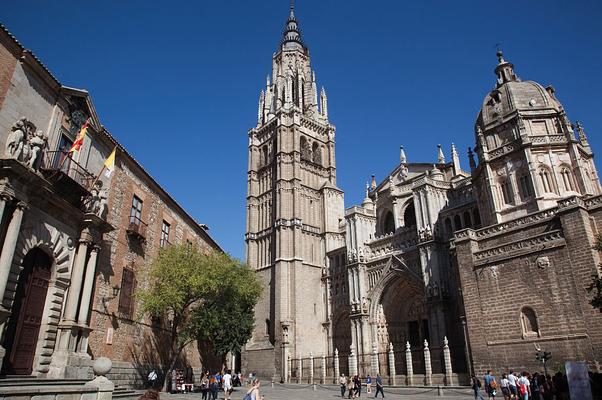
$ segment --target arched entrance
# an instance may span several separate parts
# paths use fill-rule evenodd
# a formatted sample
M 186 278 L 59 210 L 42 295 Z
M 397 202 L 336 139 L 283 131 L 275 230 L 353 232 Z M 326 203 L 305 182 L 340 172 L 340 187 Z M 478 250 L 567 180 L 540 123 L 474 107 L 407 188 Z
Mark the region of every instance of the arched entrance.
M 335 321 L 333 328 L 333 351 L 338 349 L 339 357 L 340 373 L 349 374 L 348 367 L 348 358 L 352 342 L 351 335 L 351 322 L 348 314 L 343 312 Z
M 32 373 L 35 354 L 50 278 L 52 261 L 50 257 L 39 248 L 34 248 L 27 253 L 23 260 L 23 268 L 20 274 L 15 297 L 5 335 L 4 346 L 6 353 L 2 367 L 2 373 L 9 374 L 28 375 Z

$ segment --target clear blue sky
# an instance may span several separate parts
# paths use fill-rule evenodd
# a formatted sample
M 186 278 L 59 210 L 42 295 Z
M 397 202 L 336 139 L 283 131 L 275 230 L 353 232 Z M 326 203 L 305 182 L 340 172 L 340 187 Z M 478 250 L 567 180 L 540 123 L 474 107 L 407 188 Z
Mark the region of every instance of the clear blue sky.
M 271 67 L 271 57 L 280 40 L 288 10 L 289 0 L 189 1 L 12 1 L 1 2 L 0 21 L 28 48 L 38 56 L 64 85 L 89 89 L 103 123 L 171 194 L 199 221 L 209 224 L 211 234 L 226 250 L 238 257 L 244 257 L 245 208 L 248 131 L 256 122 L 258 96 Z M 494 86 L 495 44 L 501 43 L 506 59 L 514 63 L 519 77 L 554 86 L 572 121 L 581 120 L 596 154 L 602 158 L 602 78 L 602 1 L 433 1 L 297 0 L 296 12 L 319 81 L 328 91 L 330 120 L 337 126 L 338 185 L 345 191 L 346 207 L 362 201 L 364 184 L 373 172 L 380 181 L 397 163 L 399 145 L 403 143 L 410 161 L 436 161 L 436 143 L 442 143 L 448 157 L 452 140 L 461 151 L 463 165 L 467 170 L 466 147 L 474 144 L 473 125 L 484 96 Z

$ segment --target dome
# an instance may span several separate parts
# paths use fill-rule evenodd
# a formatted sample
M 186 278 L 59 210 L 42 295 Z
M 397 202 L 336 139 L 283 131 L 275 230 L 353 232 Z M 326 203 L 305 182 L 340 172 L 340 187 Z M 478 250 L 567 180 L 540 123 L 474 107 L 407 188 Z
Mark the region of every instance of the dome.
M 513 65 L 503 59 L 501 52 L 498 52 L 499 63 L 495 70 L 496 75 L 498 78 L 496 86 L 490 93 L 486 95 L 477 119 L 477 123 L 481 126 L 483 130 L 487 130 L 491 124 L 496 123 L 510 114 L 518 110 L 522 111 L 526 115 L 532 112 L 553 110 L 560 111 L 562 107 L 553 95 L 553 87 L 545 88 L 537 82 L 531 81 L 522 81 L 514 74 Z

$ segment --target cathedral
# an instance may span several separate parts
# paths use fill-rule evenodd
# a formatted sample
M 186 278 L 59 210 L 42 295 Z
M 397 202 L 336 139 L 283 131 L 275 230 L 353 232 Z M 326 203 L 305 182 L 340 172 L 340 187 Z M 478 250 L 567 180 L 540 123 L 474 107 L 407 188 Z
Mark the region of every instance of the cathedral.
M 469 166 L 463 168 L 457 148 L 451 143 L 450 155 L 439 145 L 437 159 L 417 163 L 407 157 L 402 146 L 392 172 L 379 182 L 373 177 L 361 204 L 345 208 L 343 191 L 336 184 L 335 129 L 329 118 L 326 90 L 319 86 L 292 6 L 280 45 L 273 57 L 272 72 L 260 94 L 257 125 L 249 131 L 249 152 L 246 241 L 247 260 L 264 286 L 263 296 L 255 308 L 255 330 L 242 355 L 242 369 L 279 381 L 304 381 L 318 371 L 331 382 L 339 373 L 379 373 L 394 382 L 422 384 L 465 383 L 470 372 L 481 374 L 487 369 L 543 369 L 534 352 L 541 350 L 552 352 L 551 364 L 563 365 L 566 360 L 583 361 L 594 371 L 602 360 L 602 314 L 590 305 L 587 289 L 593 275 L 599 275 L 600 255 L 593 249 L 602 219 L 602 195 L 592 153 L 582 124 L 572 124 L 552 87 L 518 78 L 512 64 L 498 51 L 493 89 L 485 96 L 474 125 L 474 146 L 468 149 Z

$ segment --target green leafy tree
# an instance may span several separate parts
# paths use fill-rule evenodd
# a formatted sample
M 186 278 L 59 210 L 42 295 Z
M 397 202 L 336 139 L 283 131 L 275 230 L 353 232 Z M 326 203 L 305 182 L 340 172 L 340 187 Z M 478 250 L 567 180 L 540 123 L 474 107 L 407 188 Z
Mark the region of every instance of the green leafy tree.
M 148 283 L 146 288 L 138 292 L 141 316 L 148 315 L 154 320 L 163 321 L 162 334 L 166 336 L 165 345 L 169 348 L 161 350 L 166 354 L 163 367 L 164 373 L 174 368 L 184 348 L 193 342 L 209 344 L 213 352 L 223 359 L 229 351 L 238 352 L 251 336 L 254 322 L 253 308 L 257 302 L 261 293 L 261 287 L 253 271 L 236 259 L 220 252 L 201 253 L 197 249 L 182 245 L 172 245 L 161 250 L 148 272 Z
M 602 313 L 602 278 L 598 275 L 593 275 L 591 284 L 588 288 L 589 293 L 594 294 L 590 302 L 593 307 L 599 309 Z M 602 251 L 602 235 L 598 235 L 596 243 L 594 246 L 594 249 L 600 252 Z

